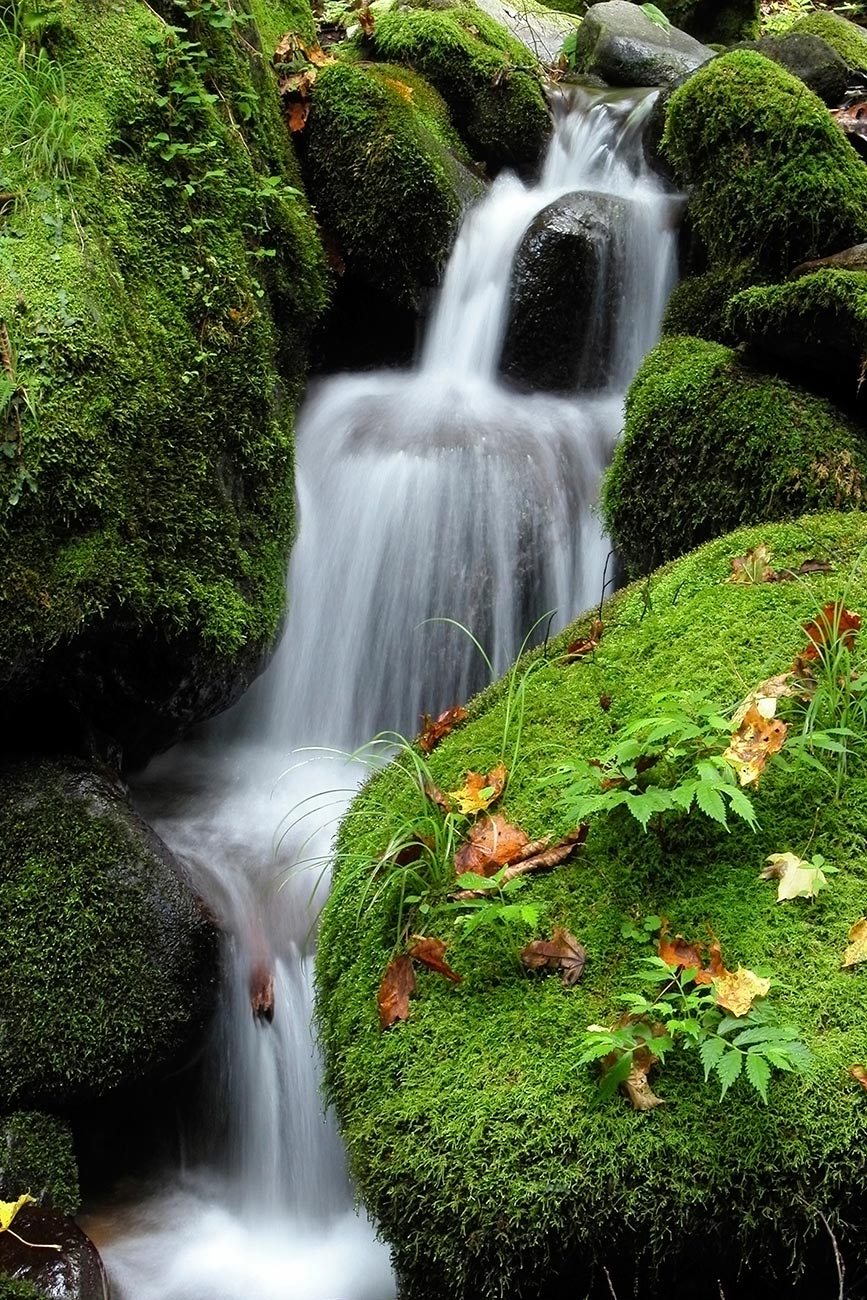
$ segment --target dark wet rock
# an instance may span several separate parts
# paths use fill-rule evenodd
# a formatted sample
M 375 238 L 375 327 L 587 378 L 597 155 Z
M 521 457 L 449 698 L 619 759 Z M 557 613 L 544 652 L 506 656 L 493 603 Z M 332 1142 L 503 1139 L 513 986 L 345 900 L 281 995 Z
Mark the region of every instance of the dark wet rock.
M 217 935 L 166 846 L 129 806 L 120 783 L 108 770 L 98 771 L 81 762 L 52 760 L 10 764 L 0 771 L 0 912 L 7 921 L 0 929 L 0 965 L 4 973 L 4 1022 L 0 1045 L 0 1093 L 8 1106 L 52 1105 L 105 1094 L 116 1087 L 176 1069 L 195 1053 L 213 1008 L 217 978 Z
M 610 255 L 612 232 L 623 219 L 625 202 L 613 196 L 596 193 L 573 193 L 556 200 L 537 216 L 524 235 L 513 264 L 510 308 L 501 361 L 501 372 L 520 385 L 550 391 L 568 391 L 579 385 L 590 388 L 601 387 L 607 381 L 614 313 L 608 309 L 617 264 Z
M 674 26 L 664 27 L 650 19 L 640 6 L 625 0 L 604 0 L 588 10 L 577 36 L 575 64 L 578 71 L 599 75 L 610 85 L 629 86 L 663 86 L 673 84 L 714 57 L 714 51 Z
M 71 1218 L 35 1205 L 25 1205 L 13 1220 L 13 1231 L 25 1240 L 19 1240 L 9 1232 L 0 1233 L 0 1296 L 4 1296 L 3 1283 L 7 1277 L 31 1285 L 44 1300 L 109 1300 L 109 1288 L 106 1273 L 96 1247 Z
M 851 75 L 844 59 L 821 38 L 813 34 L 793 32 L 778 36 L 767 36 L 739 47 L 754 50 L 781 66 L 805 83 L 827 105 L 840 105 L 851 83 Z
M 811 260 L 800 264 L 791 271 L 789 278 L 793 279 L 823 269 L 828 269 L 858 271 L 867 271 L 867 243 L 862 243 L 825 257 Z

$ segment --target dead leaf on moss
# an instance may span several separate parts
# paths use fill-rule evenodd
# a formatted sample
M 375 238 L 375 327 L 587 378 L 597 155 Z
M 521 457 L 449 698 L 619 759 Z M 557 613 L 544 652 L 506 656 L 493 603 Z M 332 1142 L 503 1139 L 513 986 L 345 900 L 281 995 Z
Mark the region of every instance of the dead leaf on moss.
M 336 61 L 334 57 L 323 51 L 318 41 L 308 44 L 294 32 L 287 32 L 280 40 L 274 50 L 271 60 L 277 65 L 291 64 L 301 61 L 310 63 L 317 67 L 323 67 Z
M 588 824 L 582 824 L 554 845 L 549 845 L 548 837 L 535 841 L 528 841 L 517 856 L 502 868 L 474 873 L 491 876 L 502 870 L 500 882 L 503 886 L 519 876 L 550 869 L 567 860 L 585 840 L 589 829 Z M 485 896 L 484 891 L 476 889 L 463 889 L 452 896 L 459 901 Z M 464 873 L 475 869 L 462 866 L 460 870 Z M 458 858 L 456 854 L 456 869 L 458 866 Z M 457 885 L 461 883 L 459 874 Z
M 418 961 L 433 971 L 456 983 L 462 982 L 462 976 L 453 970 L 444 959 L 447 945 L 443 940 L 437 938 L 421 936 L 413 936 L 413 945 L 408 951 L 408 956 L 414 960 Z
M 531 942 L 520 954 L 522 962 L 531 970 L 540 970 L 544 969 L 559 970 L 563 987 L 571 987 L 582 977 L 586 961 L 586 951 L 581 943 L 570 933 L 562 927 L 557 927 L 550 941 L 538 940 Z
M 411 959 L 408 955 L 401 955 L 393 960 L 387 968 L 377 995 L 381 1030 L 386 1030 L 399 1021 L 406 1021 L 410 1014 L 409 999 L 417 987 Z
M 363 33 L 365 37 L 369 38 L 373 35 L 375 23 L 373 14 L 368 6 L 364 6 L 357 11 L 357 17 Z
M 756 704 L 752 704 L 747 709 L 737 729 L 733 732 L 729 745 L 722 756 L 736 770 L 740 786 L 757 783 L 770 757 L 781 749 L 785 741 L 788 730 L 787 724 L 773 717 L 767 718 L 763 716 Z
M 452 805 L 448 797 L 440 788 L 430 781 L 425 781 L 422 788 L 425 796 L 427 798 L 443 811 L 449 813 L 452 809 Z
M 853 648 L 855 635 L 861 626 L 861 618 L 859 614 L 845 608 L 841 602 L 828 602 L 816 619 L 803 624 L 803 628 L 809 640 L 809 645 L 798 656 L 798 660 L 810 660 L 818 658 L 835 642 L 841 642 L 848 649 Z
M 787 672 L 765 680 L 753 689 L 739 705 L 732 718 L 732 727 L 734 731 L 739 729 L 751 707 L 755 707 L 762 718 L 769 720 L 776 715 L 777 702 L 780 698 L 793 696 L 799 693 L 800 687 L 795 683 L 793 672 Z
M 521 828 L 509 824 L 501 814 L 481 818 L 474 824 L 467 840 L 455 854 L 454 863 L 457 876 L 469 872 L 486 877 L 494 875 L 503 867 L 523 856 L 525 850 L 530 843 L 529 837 Z
M 501 795 L 505 787 L 508 771 L 503 763 L 499 763 L 486 775 L 472 771 L 467 772 L 464 784 L 456 790 L 448 792 L 450 798 L 456 801 L 460 812 L 466 815 L 473 815 L 487 810 Z
M 862 917 L 850 928 L 848 935 L 849 943 L 844 953 L 842 964 L 843 968 L 847 968 L 867 960 L 867 918 Z
M 854 1079 L 867 1091 L 867 1068 L 862 1064 L 852 1064 L 848 1069 L 848 1074 Z
M 442 712 L 435 720 L 430 715 L 424 714 L 422 718 L 422 730 L 417 741 L 423 753 L 428 754 L 449 734 L 458 723 L 464 721 L 468 716 L 466 708 L 459 706 L 454 706 Z
M 565 665 L 594 652 L 598 647 L 603 635 L 604 625 L 600 619 L 595 619 L 591 625 L 589 635 L 572 642 L 568 645 L 565 653 L 560 662 Z
M 647 1047 L 640 1047 L 633 1052 L 633 1059 L 629 1074 L 622 1086 L 635 1110 L 645 1111 L 665 1103 L 664 1099 L 655 1095 L 650 1087 L 648 1077 L 650 1071 L 658 1060 Z
M 386 77 L 381 78 L 400 95 L 405 101 L 409 103 L 413 102 L 413 91 L 411 87 L 404 82 L 396 78 Z
M 713 989 L 716 1003 L 735 1017 L 739 1018 L 747 1014 L 756 1000 L 766 996 L 770 988 L 770 979 L 759 977 L 753 971 L 739 966 L 735 972 L 727 972 L 713 981 Z
M 711 984 L 713 980 L 728 973 L 723 963 L 719 941 L 714 938 L 709 947 L 701 942 L 688 942 L 679 934 L 670 940 L 667 918 L 663 917 L 657 948 L 658 956 L 675 970 L 695 969 L 694 983 L 704 985 Z M 706 953 L 710 959 L 708 965 L 704 965 Z
M 777 901 L 786 901 L 800 897 L 815 898 L 820 889 L 827 887 L 828 881 L 823 871 L 819 868 L 791 853 L 769 855 L 767 859 L 768 865 L 760 874 L 760 879 L 779 879 Z
M 733 557 L 731 561 L 731 573 L 727 581 L 734 584 L 750 585 L 776 580 L 776 573 L 769 563 L 771 556 L 770 548 L 765 543 L 761 543 L 752 550 L 741 556 Z

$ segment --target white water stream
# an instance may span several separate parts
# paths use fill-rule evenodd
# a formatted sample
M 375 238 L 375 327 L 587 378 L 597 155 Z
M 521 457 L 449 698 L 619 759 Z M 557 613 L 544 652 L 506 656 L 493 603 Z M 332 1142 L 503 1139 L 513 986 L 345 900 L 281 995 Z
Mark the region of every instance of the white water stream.
M 677 200 L 666 193 L 641 160 L 640 125 L 649 103 L 640 93 L 585 100 L 560 118 L 540 181 L 529 187 L 504 174 L 465 221 L 451 258 L 420 364 L 414 371 L 342 376 L 323 382 L 310 393 L 299 421 L 297 476 L 302 527 L 287 576 L 290 614 L 274 661 L 240 705 L 192 741 L 155 761 L 137 784 L 137 803 L 177 854 L 226 930 L 226 976 L 207 1069 L 209 1085 L 195 1132 L 186 1135 L 186 1167 L 166 1172 L 158 1192 L 89 1222 L 107 1263 L 116 1300 L 387 1300 L 395 1294 L 387 1254 L 363 1216 L 356 1216 L 339 1140 L 319 1096 L 319 1064 L 311 1030 L 311 933 L 324 888 L 309 902 L 315 875 L 292 865 L 328 853 L 334 819 L 357 778 L 339 758 L 315 757 L 305 747 L 353 750 L 383 728 L 417 731 L 421 712 L 437 713 L 485 683 L 478 654 L 453 624 L 426 620 L 449 617 L 474 630 L 500 672 L 512 661 L 533 621 L 552 609 L 556 628 L 600 597 L 608 546 L 594 514 L 600 476 L 620 429 L 624 388 L 655 338 L 673 275 Z M 577 190 L 615 194 L 627 202 L 628 218 L 615 237 L 621 295 L 611 384 L 590 396 L 518 395 L 496 381 L 513 255 L 528 224 L 552 199 Z M 273 1021 L 251 1014 L 251 991 L 266 998 L 273 979 Z

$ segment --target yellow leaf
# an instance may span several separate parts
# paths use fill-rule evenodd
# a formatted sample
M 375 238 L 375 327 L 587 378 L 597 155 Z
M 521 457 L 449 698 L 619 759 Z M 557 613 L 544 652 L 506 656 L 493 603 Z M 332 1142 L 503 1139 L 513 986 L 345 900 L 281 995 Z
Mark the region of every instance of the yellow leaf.
M 456 790 L 448 792 L 449 796 L 456 801 L 460 812 L 467 815 L 473 815 L 487 810 L 502 793 L 505 786 L 507 773 L 504 763 L 500 763 L 486 775 L 471 771 L 467 772 L 464 785 Z
M 787 901 L 798 897 L 815 898 L 820 889 L 828 886 L 827 878 L 822 870 L 790 853 L 769 855 L 767 859 L 769 865 L 761 872 L 760 879 L 778 879 L 779 883 L 777 897 L 777 901 Z
M 754 972 L 746 968 L 740 967 L 735 971 L 727 974 L 713 981 L 713 986 L 716 1003 L 736 1017 L 741 1017 L 748 1013 L 756 999 L 766 996 L 770 988 L 770 979 L 758 977 Z
M 848 934 L 849 944 L 845 951 L 841 965 L 846 968 L 867 960 L 867 918 L 862 917 L 852 926 Z
M 755 687 L 740 704 L 732 719 L 732 725 L 734 732 L 739 729 L 751 707 L 755 707 L 759 714 L 767 721 L 776 715 L 777 701 L 780 697 L 792 696 L 798 693 L 799 688 L 793 684 L 793 673 L 787 672 L 765 680 Z
M 36 1204 L 35 1199 L 29 1193 L 25 1193 L 20 1196 L 16 1202 L 8 1202 L 0 1201 L 0 1231 L 4 1231 L 8 1229 L 15 1218 L 19 1210 L 26 1204 L 31 1203 Z
M 756 705 L 752 704 L 748 708 L 723 755 L 724 759 L 737 771 L 740 785 L 745 786 L 757 782 L 770 756 L 780 750 L 786 738 L 788 726 L 780 720 L 763 717 Z

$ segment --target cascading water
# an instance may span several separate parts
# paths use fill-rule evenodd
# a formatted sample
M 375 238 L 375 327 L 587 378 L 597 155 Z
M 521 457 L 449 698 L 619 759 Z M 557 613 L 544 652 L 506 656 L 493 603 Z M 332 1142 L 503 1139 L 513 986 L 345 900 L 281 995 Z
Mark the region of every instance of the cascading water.
M 210 1057 L 211 1092 L 188 1144 L 188 1168 L 166 1176 L 158 1195 L 91 1221 L 119 1300 L 384 1300 L 395 1294 L 386 1254 L 366 1220 L 355 1216 L 340 1144 L 319 1098 L 319 1069 L 311 1031 L 310 936 L 321 895 L 309 903 L 315 876 L 299 866 L 327 858 L 333 821 L 355 780 L 351 767 L 328 752 L 353 750 L 385 727 L 414 732 L 421 711 L 437 712 L 480 686 L 480 657 L 452 619 L 475 632 L 500 672 L 512 661 L 532 623 L 551 610 L 557 626 L 600 597 L 607 546 L 593 511 L 600 477 L 619 429 L 624 389 L 655 336 L 674 274 L 675 199 L 645 167 L 640 124 L 651 101 L 638 94 L 584 100 L 560 117 L 540 181 L 528 188 L 512 175 L 501 176 L 461 229 L 419 365 L 414 371 L 345 376 L 323 382 L 309 397 L 299 422 L 298 486 L 302 526 L 288 576 L 290 614 L 275 660 L 238 707 L 192 741 L 153 763 L 136 787 L 139 805 L 177 854 L 227 931 L 225 984 Z M 518 394 L 497 381 L 513 256 L 530 221 L 553 200 L 574 190 L 616 195 L 625 212 L 612 249 L 620 295 L 605 388 L 569 397 Z

